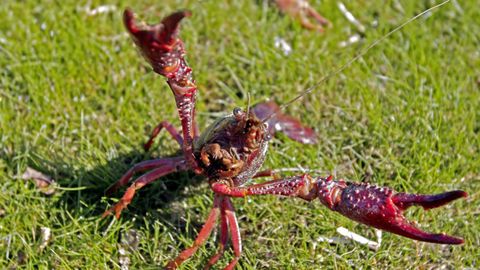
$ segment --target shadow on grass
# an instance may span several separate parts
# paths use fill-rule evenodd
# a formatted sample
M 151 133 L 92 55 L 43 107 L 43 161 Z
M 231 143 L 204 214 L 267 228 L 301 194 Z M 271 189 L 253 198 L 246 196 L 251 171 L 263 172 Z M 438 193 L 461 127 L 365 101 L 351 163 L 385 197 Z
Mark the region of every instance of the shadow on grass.
M 113 205 L 119 200 L 130 183 L 145 172 L 135 174 L 127 185 L 121 188 L 109 196 L 105 195 L 105 190 L 113 183 L 117 181 L 131 167 L 138 162 L 158 158 L 142 151 L 135 150 L 128 153 L 121 154 L 105 163 L 100 160 L 90 168 L 64 162 L 61 157 L 50 156 L 46 157 L 34 153 L 29 155 L 26 162 L 27 166 L 53 177 L 60 189 L 56 198 L 56 206 L 61 209 L 65 209 L 72 215 L 77 218 L 81 216 L 87 218 L 91 217 L 100 219 L 103 212 Z M 122 213 L 121 219 L 132 219 L 136 217 L 134 224 L 137 229 L 144 226 L 143 218 L 149 219 L 150 224 L 157 220 L 169 223 L 179 231 L 187 231 L 186 224 L 182 218 L 186 208 L 178 203 L 185 198 L 198 194 L 198 190 L 204 190 L 199 185 L 206 182 L 206 178 L 196 175 L 190 171 L 185 171 L 171 174 L 160 178 L 137 192 L 131 204 Z M 190 222 L 189 227 L 200 228 L 203 224 L 203 220 L 197 220 L 194 224 Z M 167 157 L 178 156 L 178 153 Z M 104 220 L 109 220 L 113 217 L 109 217 Z

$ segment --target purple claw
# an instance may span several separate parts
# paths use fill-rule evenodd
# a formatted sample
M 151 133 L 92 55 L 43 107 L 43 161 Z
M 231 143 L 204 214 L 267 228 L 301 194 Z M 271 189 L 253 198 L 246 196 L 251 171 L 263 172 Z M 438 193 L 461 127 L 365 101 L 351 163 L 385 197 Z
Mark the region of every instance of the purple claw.
M 439 207 L 459 198 L 469 196 L 466 192 L 460 190 L 452 191 L 434 195 L 422 195 L 402 193 L 396 193 L 395 195 L 393 190 L 386 188 L 381 188 L 365 184 L 358 184 L 354 183 L 348 184 L 342 181 L 326 181 L 320 183 L 319 196 L 320 200 L 331 209 L 338 212 L 347 217 L 358 222 L 383 230 L 387 231 L 413 239 L 421 241 L 443 244 L 460 244 L 465 243 L 463 239 L 443 234 L 436 234 L 425 232 L 418 228 L 404 217 L 403 212 L 409 207 L 415 205 L 421 206 L 427 210 L 433 208 Z
M 391 199 L 393 204 L 398 208 L 397 219 L 393 224 L 392 228 L 397 230 L 395 233 L 418 240 L 436 243 L 451 244 L 464 244 L 464 239 L 449 236 L 445 234 L 434 234 L 425 232 L 419 229 L 403 217 L 402 212 L 411 206 L 416 205 L 422 206 L 426 210 L 442 206 L 450 202 L 459 198 L 469 196 L 466 192 L 460 190 L 452 191 L 434 195 L 423 195 L 400 193 L 393 195 Z
M 452 201 L 462 197 L 468 197 L 468 194 L 464 191 L 460 190 L 452 191 L 434 195 L 427 195 L 413 194 L 401 193 L 395 194 L 392 198 L 393 203 L 398 207 L 404 210 L 414 205 L 418 205 L 422 206 L 426 210 L 436 208 L 447 204 Z
M 151 42 L 147 45 L 155 44 L 157 46 L 168 45 L 172 45 L 175 41 L 176 37 L 178 33 L 178 27 L 180 22 L 183 18 L 191 16 L 191 11 L 179 11 L 171 14 L 167 17 L 162 20 L 161 23 L 153 25 L 148 25 L 144 24 L 139 26 L 135 21 L 135 14 L 129 9 L 124 10 L 124 23 L 128 31 L 136 38 L 143 43 Z
M 153 25 L 141 24 L 140 25 L 136 23 L 134 14 L 130 9 L 126 9 L 124 13 L 124 22 L 125 26 L 133 38 L 133 39 L 146 59 L 151 63 L 155 71 L 160 74 L 165 75 L 174 71 L 179 68 L 180 62 L 172 61 L 172 57 L 166 57 L 165 54 L 174 50 L 176 54 L 183 55 L 183 45 L 179 46 L 179 51 L 175 51 L 174 49 L 179 41 L 177 39 L 179 24 L 183 18 L 191 16 L 191 11 L 179 11 L 172 14 L 162 20 L 161 23 Z

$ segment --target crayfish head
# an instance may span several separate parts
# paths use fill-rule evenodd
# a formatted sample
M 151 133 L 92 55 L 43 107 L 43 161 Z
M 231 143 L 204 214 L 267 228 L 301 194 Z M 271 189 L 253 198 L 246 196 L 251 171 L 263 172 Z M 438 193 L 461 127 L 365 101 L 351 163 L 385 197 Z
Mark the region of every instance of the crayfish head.
M 210 126 L 201 135 L 195 144 L 195 155 L 199 164 L 203 168 L 206 175 L 211 181 L 215 181 L 219 179 L 230 179 L 233 185 L 237 186 L 242 184 L 249 180 L 260 168 L 264 161 L 270 135 L 266 125 L 259 120 L 252 112 L 247 113 L 237 107 L 230 116 L 228 115 L 219 119 Z

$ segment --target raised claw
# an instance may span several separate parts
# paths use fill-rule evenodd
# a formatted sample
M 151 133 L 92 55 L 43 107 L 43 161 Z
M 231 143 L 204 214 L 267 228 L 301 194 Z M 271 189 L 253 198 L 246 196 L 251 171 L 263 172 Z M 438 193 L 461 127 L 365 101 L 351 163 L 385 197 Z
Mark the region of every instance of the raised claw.
M 347 183 L 343 181 L 327 181 L 319 182 L 319 191 L 318 196 L 323 204 L 349 218 L 358 222 L 383 230 L 387 231 L 413 239 L 426 242 L 445 244 L 460 244 L 465 243 L 463 239 L 447 235 L 443 233 L 437 234 L 426 232 L 416 227 L 413 222 L 408 221 L 403 214 L 404 210 L 411 206 L 416 205 L 422 206 L 426 210 L 433 208 L 439 207 L 459 198 L 469 196 L 466 192 L 459 190 L 452 191 L 434 195 L 427 195 L 400 193 L 394 193 L 394 191 L 388 188 L 381 188 L 367 184 Z
M 171 55 L 165 55 L 173 50 L 179 41 L 177 38 L 179 25 L 180 22 L 183 18 L 191 16 L 191 11 L 180 11 L 173 13 L 162 20 L 161 23 L 153 25 L 148 25 L 144 23 L 140 24 L 136 23 L 134 14 L 130 9 L 126 9 L 124 13 L 124 22 L 125 26 L 133 38 L 134 41 L 141 51 L 144 56 L 152 65 L 155 71 L 160 74 L 165 75 L 174 71 L 178 68 L 179 64 L 177 61 L 178 57 L 172 58 Z M 179 54 L 183 54 L 183 44 L 180 48 Z
M 183 18 L 191 16 L 191 11 L 178 11 L 169 15 L 162 20 L 161 23 L 153 25 L 147 25 L 143 23 L 139 26 L 135 21 L 135 14 L 129 9 L 124 10 L 124 22 L 125 26 L 130 33 L 137 39 L 143 43 L 151 42 L 147 45 L 151 45 L 154 47 L 160 47 L 163 45 L 172 45 L 175 41 L 176 37 L 178 33 L 178 27 L 180 22 Z
M 179 24 L 182 19 L 191 15 L 191 11 L 179 11 L 172 14 L 163 19 L 160 24 L 150 25 L 144 24 L 140 25 L 135 22 L 134 13 L 128 9 L 124 13 L 124 24 L 138 47 L 155 72 L 167 78 L 167 82 L 174 96 L 182 126 L 182 132 L 183 138 L 182 149 L 186 160 L 192 170 L 198 173 L 202 171 L 197 162 L 193 153 L 193 141 L 195 128 L 193 124 L 195 108 L 195 100 L 197 87 L 193 78 L 192 70 L 188 65 L 185 59 L 185 54 L 183 42 L 178 37 Z

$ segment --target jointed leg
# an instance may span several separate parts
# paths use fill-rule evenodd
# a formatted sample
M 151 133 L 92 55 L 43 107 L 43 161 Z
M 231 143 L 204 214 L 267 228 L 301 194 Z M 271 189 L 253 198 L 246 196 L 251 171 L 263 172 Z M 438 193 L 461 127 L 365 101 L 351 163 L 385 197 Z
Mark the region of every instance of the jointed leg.
M 186 249 L 179 254 L 176 259 L 169 262 L 165 268 L 169 270 L 175 269 L 182 263 L 194 254 L 199 247 L 207 240 L 216 223 L 216 221 L 220 213 L 220 206 L 222 199 L 223 201 L 223 196 L 215 195 L 213 208 L 210 213 L 205 223 L 194 242 L 194 243 L 191 247 Z
M 186 170 L 185 161 L 183 158 L 177 158 L 168 158 L 157 160 L 158 162 L 162 161 L 162 164 L 158 167 L 147 173 L 141 176 L 135 180 L 132 184 L 126 191 L 120 201 L 108 210 L 103 213 L 102 218 L 106 217 L 108 215 L 114 211 L 117 219 L 119 218 L 122 210 L 130 203 L 134 196 L 136 191 L 137 190 L 161 177 L 171 173 L 183 170 Z M 123 178 L 113 186 L 121 186 L 123 182 L 121 182 Z M 127 182 L 129 177 L 125 178 Z M 126 175 L 128 176 L 128 172 Z
M 225 205 L 225 199 L 223 199 L 221 203 L 220 212 L 220 239 L 219 248 L 216 254 L 210 258 L 210 259 L 207 264 L 204 268 L 204 270 L 208 270 L 209 269 L 215 264 L 216 264 L 223 254 L 228 240 L 228 226 Z
M 152 133 L 148 142 L 144 144 L 144 147 L 145 151 L 148 151 L 153 143 L 154 140 L 158 135 L 163 128 L 165 128 L 174 139 L 179 143 L 180 147 L 183 145 L 183 139 L 173 125 L 172 125 L 167 121 L 162 121 L 161 123 L 156 126 Z
M 271 169 L 267 169 L 267 170 L 260 171 L 255 174 L 252 178 L 252 179 L 264 177 L 272 177 L 274 179 L 278 179 L 278 175 L 276 171 Z
M 204 269 L 209 269 L 220 259 L 224 252 L 228 239 L 228 232 L 230 232 L 235 258 L 223 269 L 230 270 L 234 268 L 240 257 L 242 249 L 241 242 L 240 233 L 236 217 L 234 208 L 229 197 L 225 197 L 220 195 L 215 195 L 214 200 L 214 206 L 210 213 L 208 218 L 195 240 L 193 245 L 180 253 L 177 258 L 171 261 L 167 264 L 166 269 L 175 269 L 182 263 L 194 254 L 199 247 L 207 240 L 216 223 L 216 219 L 220 216 L 220 240 L 218 252 L 213 256 L 210 259 Z
M 282 168 L 278 169 L 268 169 L 257 172 L 252 178 L 253 179 L 263 177 L 272 177 L 273 180 L 277 180 L 281 178 L 281 174 L 287 172 L 292 172 L 309 173 L 313 173 L 311 172 L 318 173 L 324 173 L 324 171 L 318 170 L 309 170 L 301 168 Z
M 193 136 L 196 140 L 200 135 L 200 133 L 197 121 L 196 120 L 196 116 L 194 113 L 192 122 L 193 130 Z
M 160 158 L 162 159 L 149 160 L 141 162 L 136 164 L 132 167 L 116 182 L 109 187 L 105 192 L 108 196 L 114 192 L 119 188 L 127 184 L 128 182 L 134 174 L 140 172 L 160 167 L 165 166 L 171 163 L 171 159 L 170 159 Z
M 231 235 L 232 244 L 234 252 L 235 258 L 223 269 L 226 270 L 230 270 L 234 268 L 240 257 L 241 256 L 242 248 L 241 238 L 238 224 L 237 219 L 235 214 L 235 210 L 233 206 L 229 197 L 225 197 L 226 211 L 225 211 Z

